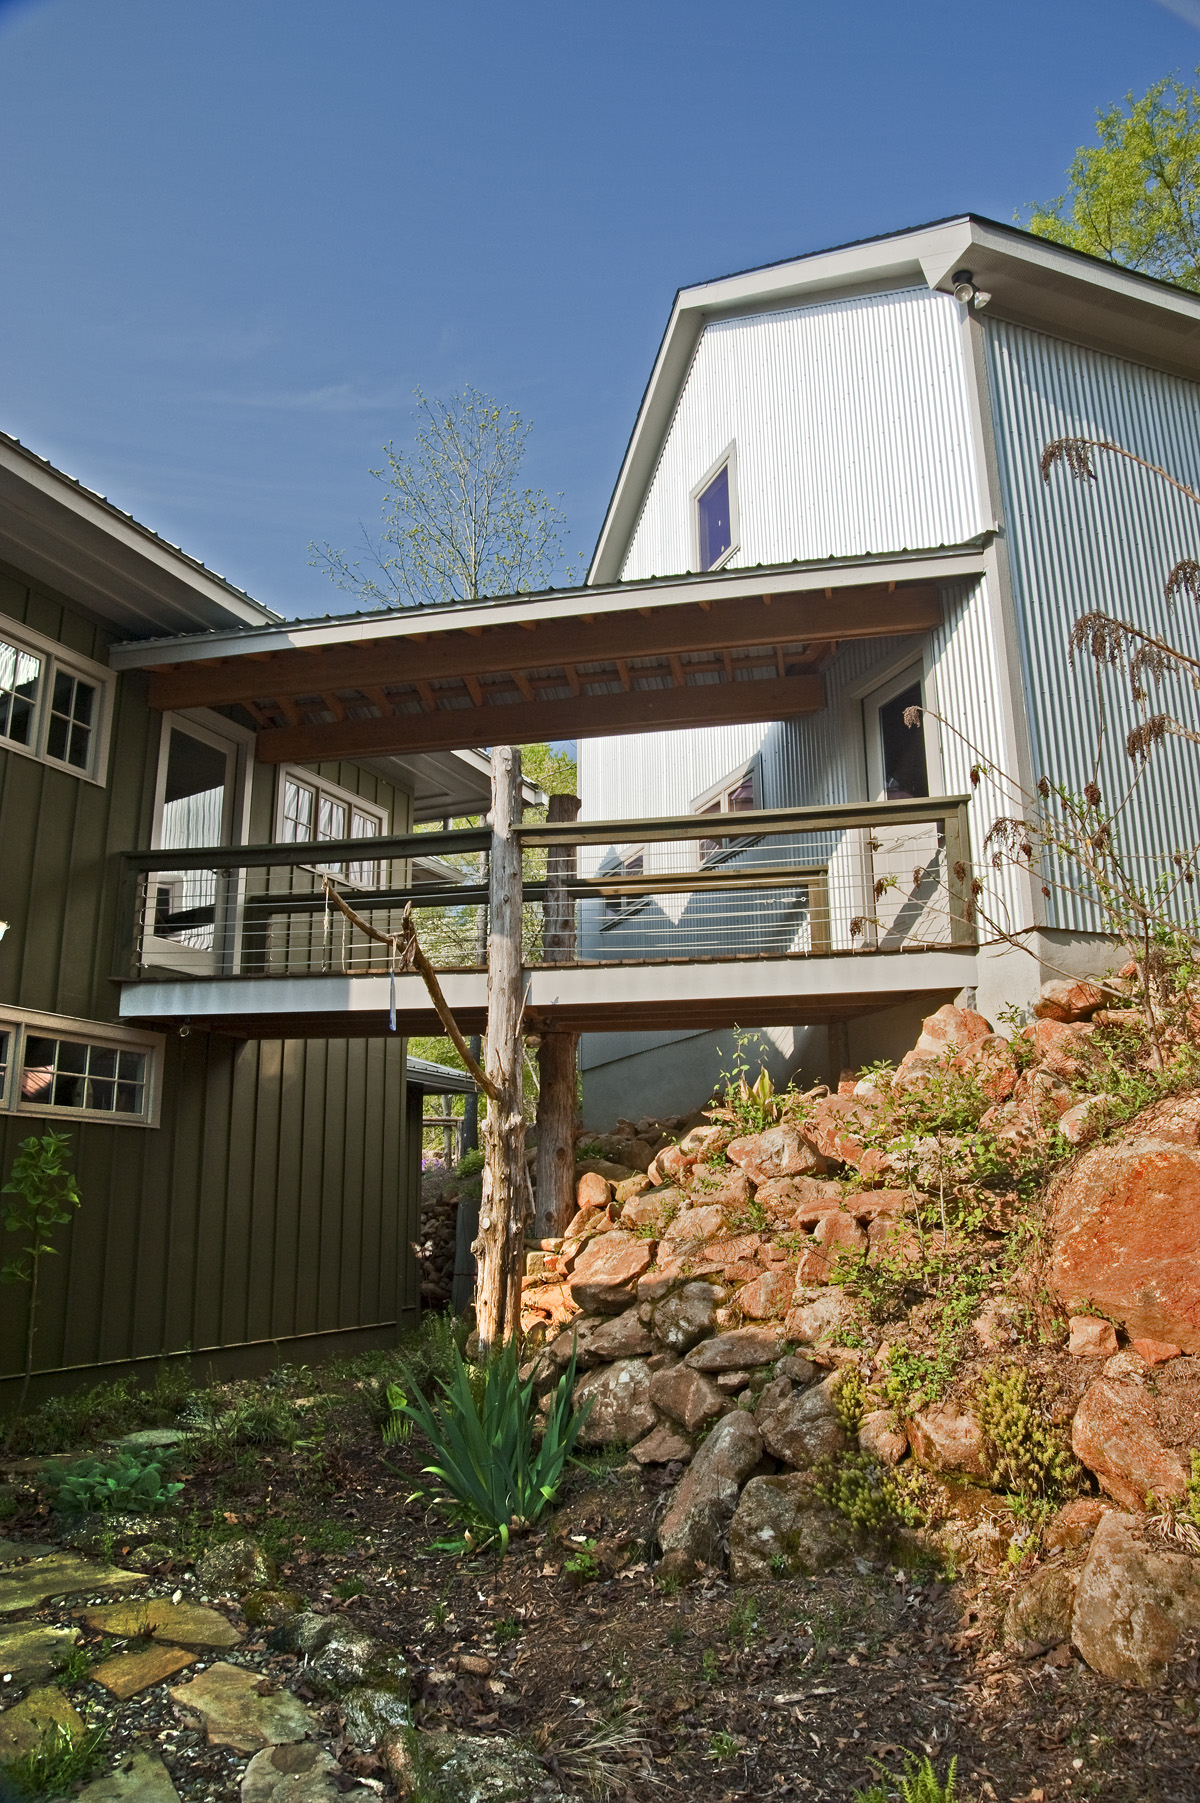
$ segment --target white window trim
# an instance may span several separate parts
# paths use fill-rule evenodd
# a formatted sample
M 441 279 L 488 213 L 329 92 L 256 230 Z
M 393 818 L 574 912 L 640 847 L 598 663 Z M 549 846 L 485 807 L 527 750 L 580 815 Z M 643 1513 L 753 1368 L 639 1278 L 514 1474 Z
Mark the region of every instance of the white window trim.
M 285 843 L 283 836 L 285 791 L 289 780 L 314 790 L 346 806 L 348 822 L 352 825 L 352 810 L 376 818 L 379 823 L 378 837 L 389 837 L 389 813 L 385 807 L 365 799 L 301 766 L 280 766 L 277 780 L 273 843 Z M 339 866 L 331 869 L 331 874 L 348 887 L 362 887 L 350 879 L 348 868 L 344 870 Z M 356 863 L 385 865 L 389 862 L 364 852 L 363 858 L 350 861 Z M 368 836 L 361 841 L 366 848 L 372 843 Z
M 910 660 L 884 681 L 877 683 L 862 694 L 862 719 L 868 798 L 884 803 L 882 747 L 878 716 L 882 706 L 915 684 L 920 688 L 922 713 L 922 734 L 924 741 L 927 777 L 931 799 L 944 792 L 937 737 L 926 706 L 927 677 L 922 656 Z
M 9 1031 L 13 1036 L 4 1091 L 0 1099 L 0 1119 L 10 1115 L 128 1127 L 157 1128 L 160 1122 L 162 1079 L 165 1035 L 71 1017 L 0 1006 L 0 1029 Z M 107 1111 L 50 1106 L 21 1101 L 19 1090 L 19 1077 L 23 1063 L 25 1039 L 28 1033 L 147 1053 L 146 1080 L 143 1112 L 137 1116 Z
M 762 806 L 762 754 L 756 753 L 692 800 L 689 811 L 697 816 L 706 813 L 713 801 L 722 801 L 738 787 L 748 776 L 753 775 L 756 809 Z M 705 868 L 701 853 L 702 840 L 692 841 L 697 868 Z M 715 823 L 729 811 L 723 808 L 711 815 Z M 714 830 L 714 840 L 725 836 Z
M 740 509 L 736 442 L 732 440 L 690 491 L 689 502 L 692 560 L 692 568 L 697 572 L 707 574 L 724 568 L 740 550 Z M 699 498 L 724 467 L 728 467 L 731 544 L 719 560 L 706 569 L 702 569 L 700 555 Z
M 28 650 L 42 659 L 42 674 L 34 717 L 33 744 L 26 746 L 0 736 L 0 750 L 14 753 L 98 786 L 106 786 L 116 673 L 14 619 L 0 613 L 0 636 L 20 649 Z M 54 672 L 58 668 L 97 687 L 97 718 L 92 736 L 91 755 L 86 770 L 51 756 L 45 748 L 50 719 Z

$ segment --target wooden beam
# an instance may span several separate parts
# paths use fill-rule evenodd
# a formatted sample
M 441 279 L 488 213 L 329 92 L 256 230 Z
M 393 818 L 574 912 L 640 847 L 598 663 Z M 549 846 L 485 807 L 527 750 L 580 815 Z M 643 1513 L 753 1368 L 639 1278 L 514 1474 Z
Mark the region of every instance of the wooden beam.
M 256 756 L 259 762 L 276 763 L 471 747 L 488 742 L 525 743 L 666 730 L 682 727 L 775 720 L 818 711 L 825 705 L 821 677 L 803 673 L 779 679 L 696 685 L 682 688 L 587 696 L 528 704 L 437 711 L 267 729 L 257 736 Z
M 884 583 L 867 586 L 773 597 L 770 608 L 751 608 L 744 599 L 714 600 L 709 611 L 691 607 L 669 607 L 541 622 L 537 632 L 536 659 L 531 658 L 532 643 L 520 626 L 503 626 L 469 640 L 459 631 L 432 632 L 419 645 L 410 637 L 327 646 L 307 655 L 292 648 L 253 662 L 248 656 L 229 657 L 213 668 L 191 664 L 150 672 L 150 701 L 157 708 L 217 705 L 375 684 L 462 677 L 465 668 L 478 675 L 506 672 L 534 661 L 541 667 L 794 642 L 920 633 L 942 624 L 939 590 L 931 584 L 900 587 L 890 595 Z

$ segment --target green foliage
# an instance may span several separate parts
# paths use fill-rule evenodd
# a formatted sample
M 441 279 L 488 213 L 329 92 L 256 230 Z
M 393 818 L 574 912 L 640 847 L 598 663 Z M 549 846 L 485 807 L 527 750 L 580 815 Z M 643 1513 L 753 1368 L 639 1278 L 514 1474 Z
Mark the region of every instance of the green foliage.
M 816 1491 L 822 1500 L 845 1518 L 855 1528 L 864 1532 L 885 1531 L 900 1525 L 916 1525 L 919 1518 L 915 1504 L 895 1476 L 869 1454 L 855 1453 L 843 1456 L 819 1481 Z
M 706 1757 L 716 1762 L 724 1762 L 736 1756 L 740 1749 L 741 1743 L 736 1736 L 726 1731 L 720 1731 L 710 1736 Z
M 63 1725 L 57 1724 L 48 1730 L 37 1748 L 4 1768 L 3 1777 L 17 1794 L 33 1798 L 60 1797 L 70 1793 L 71 1789 L 93 1777 L 106 1760 L 103 1749 L 107 1736 L 106 1726 L 99 1725 L 74 1738 Z
M 953 1379 L 954 1362 L 950 1347 L 939 1347 L 933 1354 L 899 1345 L 892 1347 L 885 1367 L 882 1388 L 885 1402 L 907 1416 L 940 1399 Z
M 900 1803 L 959 1803 L 959 1793 L 956 1782 L 957 1756 L 950 1760 L 944 1786 L 939 1780 L 931 1760 L 927 1755 L 918 1761 L 915 1755 L 905 1752 L 905 1771 L 901 1774 L 891 1774 L 875 1761 L 870 1762 L 875 1770 L 880 1773 L 882 1781 L 871 1786 L 865 1791 L 854 1791 L 851 1803 L 892 1803 L 892 1799 L 898 1797 Z
M 62 1689 L 70 1688 L 86 1680 L 92 1668 L 94 1655 L 83 1647 L 72 1647 L 54 1675 L 53 1683 Z
M 162 1361 L 152 1385 L 139 1387 L 130 1377 L 47 1399 L 34 1411 L 8 1419 L 0 1439 L 7 1452 L 41 1455 L 68 1451 L 81 1444 L 115 1437 L 144 1428 L 174 1424 L 196 1393 L 187 1363 Z
M 225 1458 L 240 1448 L 313 1446 L 320 1431 L 320 1418 L 317 1412 L 301 1414 L 286 1396 L 258 1390 L 222 1410 L 207 1412 L 189 1436 L 192 1450 Z
M 67 1466 L 47 1470 L 43 1479 L 56 1510 L 66 1516 L 100 1513 L 157 1513 L 166 1508 L 183 1489 L 182 1483 L 167 1481 L 161 1453 L 147 1452 L 124 1452 L 107 1459 L 87 1458 Z
M 522 1382 L 518 1373 L 518 1353 L 515 1339 L 472 1375 L 455 1346 L 451 1379 L 440 1381 L 442 1396 L 431 1403 L 410 1377 L 408 1388 L 413 1398 L 403 1406 L 433 1448 L 436 1462 L 423 1468 L 443 1485 L 442 1499 L 464 1527 L 464 1535 L 447 1550 L 472 1551 L 497 1543 L 506 1551 L 511 1531 L 532 1527 L 556 1495 L 588 1410 L 574 1411 L 575 1356 L 574 1351 L 552 1397 L 539 1446 L 535 1447 L 536 1416 L 533 1379 Z
M 310 564 L 323 570 L 338 587 L 385 606 L 451 602 L 545 588 L 562 554 L 564 516 L 540 490 L 521 489 L 519 478 L 530 428 L 518 414 L 469 386 L 446 400 L 430 399 L 418 388 L 413 450 L 385 446 L 386 466 L 371 472 L 385 487 L 382 530 L 375 541 L 363 530 L 365 562 L 332 547 L 310 544 Z
M 851 1363 L 843 1367 L 834 1398 L 834 1408 L 838 1419 L 845 1431 L 850 1434 L 856 1433 L 860 1425 L 866 1402 L 866 1391 L 859 1368 Z
M 407 1439 L 411 1433 L 411 1419 L 407 1412 L 407 1396 L 398 1383 L 388 1383 L 385 1393 L 389 1414 L 382 1426 L 381 1434 L 384 1445 L 391 1446 Z
M 39 1137 L 31 1136 L 20 1143 L 9 1178 L 0 1193 L 15 1200 L 0 1203 L 0 1217 L 6 1230 L 26 1236 L 17 1256 L 0 1267 L 0 1283 L 25 1283 L 29 1286 L 24 1377 L 17 1408 L 23 1408 L 33 1364 L 40 1263 L 43 1257 L 56 1254 L 52 1241 L 53 1229 L 68 1222 L 81 1203 L 75 1177 L 65 1168 L 70 1134 L 51 1132 Z
M 1079 147 L 1068 170 L 1069 192 L 1046 205 L 1033 208 L 1028 229 L 1040 236 L 1190 289 L 1200 291 L 1200 92 L 1171 76 L 1154 83 L 1140 99 L 1128 92 L 1124 107 L 1115 104 L 1097 114 L 1097 144 Z
M 757 1600 L 751 1596 L 747 1596 L 736 1604 L 730 1614 L 728 1624 L 728 1635 L 730 1640 L 746 1648 L 763 1636 L 764 1630 L 760 1620 L 760 1609 Z
M 600 1576 L 600 1565 L 595 1556 L 596 1540 L 592 1538 L 587 1540 L 565 1559 L 563 1567 L 564 1572 L 581 1584 L 593 1581 Z
M 1073 1488 L 1080 1474 L 1057 1435 L 1047 1425 L 1025 1367 L 1013 1365 L 1004 1370 L 989 1369 L 976 1395 L 976 1408 L 981 1429 L 993 1453 L 993 1483 L 1008 1492 L 1034 1500 L 1055 1501 Z
M 731 1068 L 721 1072 L 722 1103 L 707 1111 L 710 1120 L 731 1123 L 740 1134 L 757 1134 L 781 1119 L 782 1100 L 765 1068 L 760 1066 L 759 1074 L 752 1084 L 749 1079 L 749 1048 L 759 1048 L 761 1037 L 735 1026 L 735 1048 Z
M 497 1621 L 494 1628 L 494 1633 L 497 1644 L 502 1648 L 521 1637 L 523 1630 L 523 1624 L 517 1617 L 506 1617 Z
M 486 1162 L 484 1153 L 479 1149 L 467 1151 L 458 1162 L 455 1168 L 456 1175 L 462 1178 L 469 1178 L 482 1171 Z
M 1181 1511 L 1194 1528 L 1200 1531 L 1200 1451 L 1193 1448 L 1190 1452 L 1190 1474 L 1186 1482 L 1186 1498 Z
M 366 1593 L 367 1586 L 361 1578 L 348 1578 L 340 1581 L 334 1586 L 335 1594 L 344 1600 L 352 1600 Z

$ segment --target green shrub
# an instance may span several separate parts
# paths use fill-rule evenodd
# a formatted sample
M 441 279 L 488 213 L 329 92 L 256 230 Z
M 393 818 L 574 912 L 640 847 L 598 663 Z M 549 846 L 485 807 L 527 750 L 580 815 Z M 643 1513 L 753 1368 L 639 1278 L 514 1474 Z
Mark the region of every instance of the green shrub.
M 388 1383 L 385 1392 L 388 1414 L 381 1428 L 381 1435 L 384 1445 L 391 1446 L 407 1439 L 411 1433 L 411 1420 L 406 1408 L 407 1398 L 401 1386 L 396 1383 Z
M 868 1790 L 853 1792 L 852 1803 L 891 1803 L 892 1798 L 898 1796 L 901 1803 L 958 1803 L 959 1794 L 956 1782 L 957 1757 L 951 1758 L 944 1786 L 938 1779 L 935 1768 L 927 1755 L 919 1761 L 910 1753 L 905 1753 L 905 1773 L 892 1775 L 872 1760 L 871 1765 L 881 1774 L 882 1782 L 874 1784 Z
M 1013 1494 L 1046 1501 L 1055 1500 L 1072 1489 L 1080 1472 L 1057 1435 L 1047 1425 L 1025 1368 L 1014 1364 L 1003 1371 L 989 1370 L 976 1394 L 976 1408 L 981 1429 L 992 1450 L 994 1485 Z
M 859 1368 L 851 1363 L 843 1367 L 834 1398 L 834 1407 L 836 1415 L 844 1430 L 849 1434 L 857 1433 L 866 1405 L 866 1391 Z
M 817 1494 L 857 1529 L 866 1532 L 887 1530 L 900 1525 L 915 1526 L 919 1514 L 897 1478 L 868 1453 L 847 1454 L 827 1470 L 817 1484 Z
M 3 1777 L 17 1794 L 35 1798 L 60 1797 L 93 1776 L 106 1761 L 102 1748 L 107 1736 L 106 1727 L 100 1725 L 75 1738 L 64 1725 L 57 1724 L 47 1731 L 38 1747 L 18 1760 L 4 1767 Z
M 466 1152 L 455 1166 L 455 1174 L 461 1178 L 467 1178 L 475 1175 L 482 1171 L 486 1162 L 484 1153 L 476 1148 Z
M 484 1366 L 469 1369 L 455 1345 L 452 1378 L 440 1380 L 441 1398 L 430 1402 L 410 1376 L 404 1409 L 429 1442 L 437 1461 L 423 1469 L 444 1487 L 441 1498 L 465 1529 L 460 1540 L 446 1544 L 442 1550 L 475 1551 L 498 1542 L 505 1551 L 512 1531 L 532 1527 L 556 1495 L 588 1410 L 574 1411 L 575 1356 L 574 1351 L 551 1400 L 540 1443 L 535 1449 L 537 1423 L 533 1379 L 522 1382 L 518 1373 L 518 1349 L 514 1339 Z
M 67 1517 L 96 1513 L 155 1513 L 165 1509 L 183 1489 L 181 1482 L 167 1482 L 161 1455 L 148 1451 L 144 1453 L 124 1452 L 107 1459 L 90 1458 L 44 1473 L 44 1480 L 56 1510 Z

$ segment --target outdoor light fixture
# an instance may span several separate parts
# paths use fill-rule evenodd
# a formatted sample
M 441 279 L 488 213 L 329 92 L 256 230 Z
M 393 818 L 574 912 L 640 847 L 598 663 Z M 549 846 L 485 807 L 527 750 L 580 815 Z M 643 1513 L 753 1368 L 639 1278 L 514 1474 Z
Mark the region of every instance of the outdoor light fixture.
M 967 269 L 960 269 L 954 273 L 951 279 L 953 284 L 953 296 L 960 304 L 981 309 L 990 302 L 991 294 L 976 287 L 972 272 Z
M 0 921 L 0 939 L 1 941 L 7 932 L 9 923 L 6 921 Z

